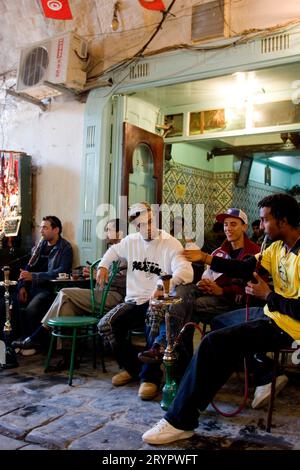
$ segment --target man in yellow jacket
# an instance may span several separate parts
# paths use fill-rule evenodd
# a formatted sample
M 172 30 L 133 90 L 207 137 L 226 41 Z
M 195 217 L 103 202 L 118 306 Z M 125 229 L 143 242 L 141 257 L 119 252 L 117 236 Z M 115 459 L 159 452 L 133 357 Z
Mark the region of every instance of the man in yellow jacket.
M 273 242 L 262 254 L 261 269 L 269 272 L 273 279 L 274 290 L 255 272 L 259 254 L 243 261 L 227 260 L 209 255 L 199 250 L 185 251 L 188 261 L 199 261 L 211 265 L 212 269 L 218 272 L 224 272 L 232 276 L 239 276 L 249 279 L 246 289 L 246 293 L 265 300 L 266 304 L 261 310 L 261 315 L 253 320 L 211 332 L 203 338 L 181 382 L 176 396 L 164 418 L 142 436 L 144 441 L 153 444 L 163 444 L 191 437 L 198 425 L 199 411 L 204 411 L 217 392 L 229 378 L 243 357 L 258 351 L 265 352 L 289 346 L 295 340 L 300 340 L 300 206 L 294 198 L 286 194 L 274 194 L 263 199 L 259 202 L 261 226 Z

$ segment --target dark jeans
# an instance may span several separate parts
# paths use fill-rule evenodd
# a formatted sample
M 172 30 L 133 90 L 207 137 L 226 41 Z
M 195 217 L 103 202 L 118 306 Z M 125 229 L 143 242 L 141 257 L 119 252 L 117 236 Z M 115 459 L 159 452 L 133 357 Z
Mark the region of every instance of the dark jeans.
M 246 322 L 246 309 L 244 308 L 235 310 L 219 315 L 212 319 L 211 324 L 211 329 L 214 330 L 226 327 L 232 326 Z M 259 319 L 260 318 L 264 318 L 265 316 L 263 311 L 263 307 L 249 307 L 249 320 Z
M 258 351 L 254 354 L 247 357 L 247 368 L 253 379 L 253 384 L 256 386 L 264 385 L 271 382 L 274 365 L 273 360 L 271 359 L 264 353 Z M 232 311 L 218 316 L 213 319 L 211 323 L 211 329 L 214 330 L 244 323 L 246 320 L 246 308 Z M 249 317 L 248 321 L 258 319 L 264 319 L 265 317 L 262 307 L 249 307 Z M 243 359 L 238 367 L 238 370 L 244 370 L 244 363 Z M 282 370 L 280 367 L 277 371 L 277 375 L 282 375 Z
M 195 429 L 198 425 L 199 411 L 204 411 L 217 392 L 227 381 L 243 357 L 256 352 L 265 352 L 272 351 L 278 348 L 289 346 L 293 340 L 288 334 L 282 331 L 270 318 L 266 317 L 237 325 L 210 332 L 202 340 L 180 384 L 178 391 L 174 400 L 165 416 L 168 422 L 178 429 L 188 430 Z
M 19 307 L 21 322 L 23 325 L 25 336 L 32 334 L 40 325 L 42 319 L 50 307 L 54 300 L 55 296 L 52 291 L 45 289 L 39 288 L 41 289 L 36 289 L 30 293 L 30 298 L 31 298 L 27 304 L 19 304 L 18 308 Z
M 112 346 L 113 352 L 118 364 L 130 373 L 134 377 L 138 377 L 140 371 L 141 365 L 140 361 L 138 360 L 136 348 L 132 344 L 129 334 L 130 330 L 137 328 L 144 328 L 146 312 L 148 308 L 148 302 L 140 305 L 125 303 L 119 305 L 109 312 L 107 315 L 111 314 L 109 322 L 110 321 L 111 332 L 114 339 Z

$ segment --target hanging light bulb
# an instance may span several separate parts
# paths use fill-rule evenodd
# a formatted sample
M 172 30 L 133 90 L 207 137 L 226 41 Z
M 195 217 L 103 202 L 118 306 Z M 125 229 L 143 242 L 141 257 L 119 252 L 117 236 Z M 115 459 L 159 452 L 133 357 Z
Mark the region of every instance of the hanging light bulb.
M 112 22 L 111 23 L 111 27 L 112 31 L 116 31 L 118 30 L 120 25 L 119 22 L 118 16 L 119 6 L 119 1 L 117 1 L 114 6 Z

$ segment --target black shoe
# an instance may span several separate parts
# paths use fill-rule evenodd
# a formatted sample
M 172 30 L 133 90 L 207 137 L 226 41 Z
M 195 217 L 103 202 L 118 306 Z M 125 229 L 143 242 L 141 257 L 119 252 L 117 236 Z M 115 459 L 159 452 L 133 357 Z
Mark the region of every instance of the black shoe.
M 149 364 L 161 364 L 163 359 L 164 351 L 163 347 L 157 344 L 154 344 L 152 348 L 146 351 L 140 352 L 138 355 L 139 360 L 144 363 Z
M 19 340 L 15 341 L 12 342 L 12 347 L 15 349 L 32 349 L 36 349 L 40 348 L 40 344 L 38 344 L 32 341 L 30 337 L 28 337 L 23 340 Z

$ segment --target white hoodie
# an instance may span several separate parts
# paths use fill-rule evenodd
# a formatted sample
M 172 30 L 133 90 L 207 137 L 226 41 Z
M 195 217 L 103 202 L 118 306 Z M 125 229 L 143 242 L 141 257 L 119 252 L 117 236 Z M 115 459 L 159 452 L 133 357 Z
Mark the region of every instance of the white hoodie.
M 122 239 L 120 243 L 111 246 L 104 255 L 99 265 L 108 269 L 112 262 L 121 258 L 126 259 L 128 268 L 127 269 L 126 294 L 125 301 L 133 301 L 139 304 L 145 303 L 150 297 L 156 287 L 159 276 L 163 274 L 172 274 L 171 285 L 171 289 L 175 286 L 192 282 L 193 278 L 193 271 L 191 263 L 187 261 L 183 255 L 181 255 L 183 249 L 181 243 L 165 231 L 159 230 L 158 236 L 150 241 L 145 241 L 139 233 L 131 234 Z

